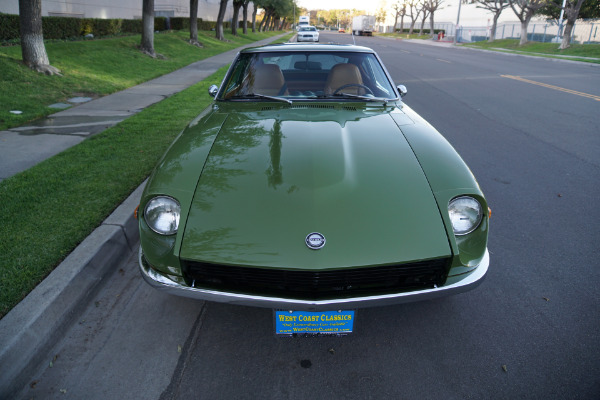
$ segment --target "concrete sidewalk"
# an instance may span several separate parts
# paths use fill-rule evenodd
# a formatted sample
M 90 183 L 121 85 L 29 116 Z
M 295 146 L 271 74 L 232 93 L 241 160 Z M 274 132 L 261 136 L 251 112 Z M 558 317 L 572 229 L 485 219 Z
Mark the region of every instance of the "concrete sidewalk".
M 27 169 L 48 158 L 53 156 L 93 135 L 113 126 L 147 107 L 187 88 L 204 79 L 232 61 L 236 53 L 244 48 L 257 46 L 269 43 L 284 35 L 274 37 L 255 42 L 197 62 L 160 77 L 122 91 L 81 104 L 25 125 L 0 132 L 0 181 Z
M 441 47 L 447 47 L 445 48 L 451 47 L 460 46 L 460 43 L 456 45 L 451 41 L 445 40 L 440 41 L 431 39 L 407 39 L 398 37 L 394 37 L 382 36 L 377 35 L 377 37 L 383 39 L 401 41 L 407 43 L 421 44 L 425 45 Z
M 456 45 L 451 41 L 440 41 L 428 39 L 427 40 L 423 39 L 404 39 L 402 40 L 408 43 L 410 43 L 421 44 L 440 47 L 445 47 L 447 48 L 451 47 L 460 46 L 460 43 Z
M 129 254 L 138 247 L 139 234 L 133 212 L 139 201 L 145 182 L 136 190 L 41 283 L 20 303 L 0 321 L 0 399 L 12 398 L 27 385 L 37 369 L 47 361 L 48 354 L 61 335 L 78 317 L 85 309 L 111 273 L 118 270 Z M 267 44 L 283 35 L 256 42 L 192 64 L 179 70 L 126 90 L 51 115 L 46 122 L 0 132 L 0 178 L 7 178 L 34 165 L 131 116 L 145 108 L 202 80 L 232 61 L 236 53 L 243 48 Z

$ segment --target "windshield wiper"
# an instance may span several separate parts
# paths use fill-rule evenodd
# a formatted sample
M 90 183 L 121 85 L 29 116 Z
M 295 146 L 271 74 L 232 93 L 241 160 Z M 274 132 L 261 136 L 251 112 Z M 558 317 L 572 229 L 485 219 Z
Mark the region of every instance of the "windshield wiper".
M 342 92 L 341 93 L 337 93 L 332 95 L 332 96 L 341 97 L 346 97 L 359 99 L 369 101 L 382 101 L 386 106 L 388 102 L 399 100 L 397 98 L 393 99 L 382 98 L 376 97 L 372 97 L 360 95 L 356 95 Z
M 248 94 L 236 96 L 235 96 L 230 99 L 256 98 L 265 99 L 266 99 L 278 101 L 285 102 L 289 104 L 293 104 L 291 100 L 280 97 L 275 96 L 271 96 L 257 93 L 248 93 Z

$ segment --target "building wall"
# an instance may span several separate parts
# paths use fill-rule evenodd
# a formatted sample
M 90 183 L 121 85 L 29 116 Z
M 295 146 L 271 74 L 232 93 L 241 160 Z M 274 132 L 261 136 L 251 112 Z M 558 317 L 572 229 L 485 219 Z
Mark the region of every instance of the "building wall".
M 142 0 L 42 0 L 42 16 L 68 16 L 84 18 L 112 18 L 131 19 L 142 18 Z M 155 0 L 155 16 L 189 17 L 189 0 Z M 219 7 L 219 0 L 199 0 L 198 17 L 209 21 L 217 21 Z M 17 0 L 0 0 L 0 13 L 15 14 L 19 13 Z M 233 14 L 233 2 L 229 1 L 224 21 L 229 21 Z M 249 14 L 252 9 L 252 4 L 249 8 Z

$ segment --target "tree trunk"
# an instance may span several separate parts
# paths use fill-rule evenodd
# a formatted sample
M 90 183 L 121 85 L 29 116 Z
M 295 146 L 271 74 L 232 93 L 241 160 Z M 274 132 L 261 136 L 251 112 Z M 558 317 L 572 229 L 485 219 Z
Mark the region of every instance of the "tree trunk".
M 248 12 L 249 0 L 245 0 L 244 3 L 242 12 L 243 16 L 243 34 L 245 35 L 247 34 L 248 22 Z
M 430 17 L 430 32 L 433 40 L 435 38 L 434 25 L 434 12 L 431 12 Z
M 143 0 L 142 21 L 143 26 L 142 31 L 142 36 L 141 41 L 140 50 L 146 54 L 154 58 L 156 57 L 156 53 L 155 53 L 153 36 L 154 32 L 154 0 Z
M 215 32 L 215 35 L 216 39 L 223 41 L 225 40 L 223 28 L 223 23 L 227 5 L 227 0 L 220 0 L 220 4 L 217 21 Z
M 263 32 L 268 30 L 269 28 L 271 17 L 271 15 L 268 11 L 261 22 L 261 26 L 259 30 L 259 31 Z
M 411 23 L 409 31 L 409 35 L 412 35 L 414 30 L 414 27 L 416 20 L 412 20 Z
M 398 13 L 396 13 L 395 16 L 394 24 L 393 29 L 393 33 L 397 32 L 396 31 L 398 18 Z
M 198 0 L 190 0 L 190 41 L 189 39 L 190 44 L 200 47 L 203 45 L 198 41 L 198 17 L 197 19 L 198 11 Z
M 263 27 L 267 19 L 268 12 L 265 9 L 265 12 L 258 27 L 258 32 L 262 32 L 263 31 Z M 255 11 L 256 13 L 256 9 L 255 7 Z
M 428 15 L 424 13 L 424 15 L 421 22 L 419 35 L 423 35 L 424 33 L 424 27 L 426 19 Z
M 232 34 L 237 37 L 237 29 L 239 24 L 238 19 L 239 21 L 239 11 L 242 4 L 234 1 L 233 6 L 233 15 L 231 25 Z
M 570 45 L 571 38 L 575 22 L 578 17 L 580 10 L 584 0 L 578 0 L 576 4 L 572 4 L 572 0 L 567 4 L 565 11 L 567 15 L 567 23 L 564 30 L 563 37 L 559 50 L 567 49 Z
M 524 17 L 526 18 L 521 21 L 521 30 L 520 41 L 519 45 L 523 45 L 527 43 L 527 31 L 529 22 L 531 18 L 531 17 L 528 12 L 528 16 Z
M 256 19 L 257 11 L 258 7 L 257 7 L 256 3 L 253 2 L 254 10 L 253 8 L 252 19 L 252 32 L 255 33 L 256 33 Z
M 497 26 L 497 22 L 502 11 L 501 9 L 494 14 L 493 23 L 490 34 L 490 38 L 489 38 L 488 42 L 494 42 L 496 34 Z
M 563 50 L 569 47 L 570 47 L 570 43 L 573 29 L 575 21 L 570 20 L 572 19 L 567 19 L 567 23 L 564 30 L 561 45 L 559 46 L 559 50 Z
M 409 32 L 409 36 L 413 34 L 415 25 L 418 20 L 421 11 L 417 12 L 413 17 L 412 8 L 411 6 L 411 13 L 410 15 L 411 19 L 411 23 Z
M 403 27 L 404 21 L 403 23 L 404 19 L 404 14 L 401 18 L 401 20 L 400 33 L 404 32 L 403 31 Z
M 60 75 L 60 70 L 50 65 L 43 39 L 42 21 L 41 0 L 19 0 L 20 28 L 22 58 L 24 63 L 33 70 L 50 75 Z

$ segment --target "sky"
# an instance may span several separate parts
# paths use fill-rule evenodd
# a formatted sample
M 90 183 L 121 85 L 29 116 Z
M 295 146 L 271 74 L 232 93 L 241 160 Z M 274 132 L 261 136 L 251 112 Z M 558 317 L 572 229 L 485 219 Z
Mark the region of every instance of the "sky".
M 366 9 L 371 8 L 373 12 L 377 8 L 378 2 L 367 2 L 364 0 L 297 0 L 297 4 L 302 7 L 306 8 L 310 10 L 319 9 Z M 372 3 L 368 8 L 369 4 L 364 3 Z M 390 5 L 392 4 L 390 1 Z

